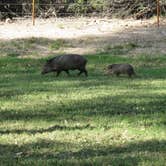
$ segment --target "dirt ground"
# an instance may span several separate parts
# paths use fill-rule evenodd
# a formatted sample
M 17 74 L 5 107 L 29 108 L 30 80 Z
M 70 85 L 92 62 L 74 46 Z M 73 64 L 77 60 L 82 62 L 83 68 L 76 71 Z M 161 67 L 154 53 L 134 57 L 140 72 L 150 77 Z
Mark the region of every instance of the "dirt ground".
M 130 54 L 139 54 L 143 53 L 152 54 L 166 54 L 166 19 L 162 18 L 160 28 L 157 28 L 156 21 L 156 17 L 149 20 L 137 20 L 129 19 L 123 20 L 102 18 L 104 19 L 94 18 L 53 18 L 48 20 L 40 19 L 36 19 L 35 26 L 33 26 L 31 20 L 19 20 L 8 23 L 0 22 L 0 41 L 6 41 L 14 39 L 18 39 L 34 37 L 40 38 L 40 37 L 54 40 L 55 39 L 64 39 L 71 43 L 72 47 L 65 48 L 65 52 L 72 53 L 79 53 L 81 54 L 94 53 L 104 48 L 109 45 L 113 46 L 122 44 L 127 43 L 134 43 L 140 46 L 140 47 L 134 49 Z

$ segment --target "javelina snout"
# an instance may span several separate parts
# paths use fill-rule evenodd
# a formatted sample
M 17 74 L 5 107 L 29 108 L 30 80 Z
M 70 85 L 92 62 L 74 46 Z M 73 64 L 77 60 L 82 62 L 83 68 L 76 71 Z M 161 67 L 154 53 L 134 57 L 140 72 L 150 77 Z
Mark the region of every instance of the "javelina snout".
M 43 75 L 48 73 L 52 71 L 52 69 L 48 60 L 47 62 L 44 66 L 41 73 Z
M 59 75 L 62 71 L 64 71 L 69 75 L 70 75 L 69 70 L 77 70 L 81 71 L 77 74 L 79 75 L 83 73 L 87 76 L 88 74 L 86 68 L 87 60 L 83 56 L 76 54 L 66 54 L 68 55 L 63 55 L 57 56 L 47 61 L 43 68 L 43 71 L 40 73 L 45 74 L 51 72 L 56 72 L 58 77 Z
M 41 74 L 43 75 L 47 73 L 46 69 L 45 71 L 45 66 L 42 70 Z
M 111 71 L 107 69 L 109 68 L 107 67 L 106 67 L 102 70 L 104 70 L 104 75 L 111 75 Z
M 134 69 L 132 65 L 128 64 L 110 64 L 112 65 L 108 65 L 107 68 L 107 74 L 116 74 L 114 75 L 119 76 L 121 74 L 126 74 L 130 77 L 134 75 L 135 75 Z

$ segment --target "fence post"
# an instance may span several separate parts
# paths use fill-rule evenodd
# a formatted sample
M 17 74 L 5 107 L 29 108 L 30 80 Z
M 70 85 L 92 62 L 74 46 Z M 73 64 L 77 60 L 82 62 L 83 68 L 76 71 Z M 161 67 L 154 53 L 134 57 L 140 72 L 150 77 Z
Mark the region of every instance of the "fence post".
M 157 0 L 157 25 L 159 29 L 160 23 L 160 0 Z
M 34 26 L 35 24 L 35 0 L 32 0 L 32 22 Z

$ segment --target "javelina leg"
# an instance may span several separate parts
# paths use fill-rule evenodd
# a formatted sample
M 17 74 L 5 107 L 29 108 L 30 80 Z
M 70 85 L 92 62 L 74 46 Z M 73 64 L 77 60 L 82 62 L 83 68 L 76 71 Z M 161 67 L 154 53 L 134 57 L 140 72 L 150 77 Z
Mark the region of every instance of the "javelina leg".
M 85 76 L 88 76 L 88 73 L 86 69 L 84 70 Z
M 132 74 L 131 75 L 129 72 L 128 77 L 131 78 Z
M 129 78 L 131 78 L 135 75 L 132 73 L 130 73 L 128 74 Z
M 70 75 L 70 74 L 68 70 L 65 70 L 65 72 L 66 72 L 69 77 Z
M 129 79 L 130 78 L 133 76 L 133 72 L 129 72 L 128 75 Z
M 81 69 L 79 73 L 78 72 L 78 76 L 84 72 L 86 77 L 87 76 L 88 76 L 86 69 Z
M 81 74 L 85 71 L 80 70 L 80 73 L 79 71 L 78 76 L 80 76 L 80 74 Z
M 117 77 L 121 74 L 117 72 L 116 75 Z
M 62 71 L 57 71 L 56 77 L 58 77 L 61 72 Z

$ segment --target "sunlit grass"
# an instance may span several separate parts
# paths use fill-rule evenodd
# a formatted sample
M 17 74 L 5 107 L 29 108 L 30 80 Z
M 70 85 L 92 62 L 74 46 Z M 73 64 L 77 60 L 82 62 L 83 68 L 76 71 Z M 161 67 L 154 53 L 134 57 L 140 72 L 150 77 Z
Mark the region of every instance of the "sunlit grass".
M 22 59 L 15 57 L 0 57 L 0 71 L 1 69 L 0 81 L 0 165 L 61 165 L 144 165 L 164 165 L 166 161 L 166 131 L 166 114 L 165 110 L 166 106 L 166 73 L 166 62 L 165 55 L 159 55 L 155 57 L 150 57 L 147 55 L 138 55 L 137 57 L 119 56 L 113 56 L 110 54 L 100 54 L 96 55 L 87 55 L 88 63 L 87 67 L 89 74 L 87 78 L 83 75 L 79 77 L 76 76 L 76 71 L 71 73 L 72 76 L 68 77 L 65 72 L 57 78 L 53 73 L 43 76 L 41 74 L 41 68 L 46 59 Z M 105 66 L 111 63 L 122 63 L 122 62 L 134 64 L 138 77 L 130 79 L 124 76 L 118 78 L 104 75 L 104 70 Z

